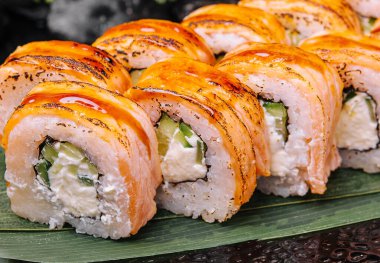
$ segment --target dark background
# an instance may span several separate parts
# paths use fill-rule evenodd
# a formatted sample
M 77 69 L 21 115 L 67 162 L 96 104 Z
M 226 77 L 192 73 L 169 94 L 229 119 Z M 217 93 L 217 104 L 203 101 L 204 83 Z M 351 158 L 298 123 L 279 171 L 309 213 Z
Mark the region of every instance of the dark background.
M 0 64 L 18 46 L 33 41 L 55 39 L 67 39 L 91 44 L 108 27 L 124 22 L 144 18 L 158 18 L 180 22 L 184 16 L 200 6 L 219 2 L 236 3 L 234 0 L 221 1 L 203 0 L 158 0 L 154 1 L 132 0 L 54 0 L 51 4 L 51 0 L 0 0 Z M 298 262 L 302 263 L 315 262 L 329 263 L 350 262 L 380 262 L 380 219 L 355 225 L 308 235 L 272 241 L 251 241 L 233 245 L 204 250 L 131 260 L 127 262 L 140 262 L 144 263 L 161 262 L 257 262 L 285 263 Z
M 210 4 L 223 2 L 228 3 L 235 3 L 238 1 L 230 0 L 221 0 L 217 1 L 209 0 L 140 0 L 0 0 L 0 64 L 18 46 L 33 41 L 54 39 L 71 40 L 90 44 L 103 33 L 106 28 L 125 22 L 145 18 L 153 18 L 166 19 L 174 21 L 181 21 L 184 16 L 193 10 L 201 6 Z

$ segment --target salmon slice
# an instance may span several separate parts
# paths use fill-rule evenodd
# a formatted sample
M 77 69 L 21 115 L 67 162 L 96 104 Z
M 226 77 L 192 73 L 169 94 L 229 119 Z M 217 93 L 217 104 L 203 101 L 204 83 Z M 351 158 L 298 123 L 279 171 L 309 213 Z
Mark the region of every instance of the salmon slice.
M 105 50 L 120 61 L 128 70 L 135 69 L 143 69 L 157 62 L 173 57 L 185 57 L 201 61 L 209 64 L 213 64 L 215 59 L 211 51 L 202 38 L 200 37 L 191 30 L 184 27 L 177 23 L 163 20 L 151 19 L 144 19 L 122 24 L 109 29 L 93 43 L 93 46 Z
M 277 20 L 275 16 L 259 9 L 240 6 L 229 4 L 216 4 L 202 7 L 192 12 L 183 20 L 182 25 L 190 28 L 203 37 L 211 48 L 214 54 L 226 53 L 241 44 L 248 42 L 279 43 L 288 44 L 288 42 L 285 30 Z
M 258 8 L 273 14 L 277 17 L 280 22 L 286 29 L 293 44 L 296 45 L 303 39 L 315 34 L 327 31 L 352 31 L 361 35 L 361 28 L 359 19 L 357 15 L 352 9 L 350 5 L 344 0 L 241 0 L 238 4 L 242 6 Z
M 42 42 L 33 42 L 17 48 L 15 52 L 11 54 L 0 68 L 0 138 L 2 135 L 3 129 L 9 117 L 25 96 L 36 84 L 47 81 L 62 80 L 79 81 L 88 83 L 120 93 L 123 93 L 131 87 L 131 80 L 127 71 L 113 58 L 105 52 L 96 48 L 86 45 L 68 41 L 46 41 Z

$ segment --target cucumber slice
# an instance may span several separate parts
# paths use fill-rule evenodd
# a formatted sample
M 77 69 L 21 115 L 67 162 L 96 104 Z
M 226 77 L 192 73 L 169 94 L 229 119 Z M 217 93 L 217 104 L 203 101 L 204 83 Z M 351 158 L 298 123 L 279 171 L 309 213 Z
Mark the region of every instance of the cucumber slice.
M 74 174 L 74 175 L 78 174 L 78 166 L 76 165 L 66 165 L 68 173 Z
M 85 175 L 78 175 L 78 178 L 81 183 L 86 186 L 94 186 L 94 181 L 87 176 Z
M 198 164 L 202 164 L 203 159 L 205 156 L 205 143 L 200 141 L 197 141 L 197 150 L 196 161 Z
M 281 117 L 287 116 L 287 112 L 285 106 L 284 107 L 283 103 L 271 102 L 265 101 L 263 106 L 264 106 L 267 111 L 267 112 L 273 116 L 283 118 Z
M 158 123 L 158 126 L 156 130 L 156 133 L 158 141 L 158 147 L 159 153 L 161 156 L 165 156 L 166 152 L 167 152 L 170 141 L 175 131 L 178 127 L 178 123 L 171 119 L 167 114 L 163 112 L 160 119 Z
M 180 131 L 176 133 L 174 137 L 175 140 L 180 142 L 185 148 L 192 148 L 192 146 L 186 139 L 184 134 Z
M 131 80 L 133 85 L 136 85 L 141 76 L 145 70 L 146 69 L 134 69 L 136 70 L 131 70 L 130 72 Z
M 170 137 L 174 134 L 175 130 L 179 127 L 178 123 L 177 123 L 168 116 L 167 114 L 163 112 L 158 124 L 158 129 L 162 134 L 166 136 L 170 136 Z
M 64 165 L 55 163 L 50 169 L 50 173 L 52 174 L 56 174 L 60 172 L 63 168 L 63 166 Z
M 53 163 L 58 156 L 58 153 L 50 143 L 45 143 L 44 147 L 42 148 L 41 153 L 44 159 L 46 159 L 48 162 Z
M 267 113 L 275 117 L 276 118 L 276 122 L 275 123 L 276 129 L 283 137 L 284 141 L 287 141 L 288 135 L 287 124 L 288 118 L 287 111 L 283 103 L 277 102 L 273 102 L 265 101 L 262 106 L 266 109 Z
M 185 137 L 189 138 L 194 135 L 192 128 L 188 125 L 182 122 L 179 123 L 170 118 L 167 114 L 163 112 L 161 117 L 158 123 L 158 126 L 156 130 L 157 140 L 158 138 L 158 148 L 160 156 L 165 156 L 168 150 L 169 145 L 172 138 L 174 135 L 174 139 L 182 144 L 186 148 L 194 148 Z
M 182 132 L 184 136 L 189 137 L 191 137 L 193 134 L 193 132 L 190 126 L 182 122 L 179 124 L 179 128 L 181 132 Z
M 376 106 L 373 100 L 373 99 L 368 96 L 369 97 L 365 99 L 365 101 L 369 110 L 371 120 L 375 122 L 377 121 L 375 110 Z
M 37 177 L 41 182 L 50 187 L 50 183 L 49 174 L 54 175 L 60 173 L 62 169 L 66 168 L 67 173 L 75 175 L 82 184 L 86 186 L 94 186 L 94 180 L 88 175 L 80 175 L 83 173 L 93 175 L 98 175 L 98 170 L 94 164 L 92 164 L 83 151 L 72 144 L 68 142 L 57 142 L 49 137 L 44 142 L 40 147 L 41 151 L 38 163 L 35 167 Z M 60 158 L 64 156 L 68 156 L 70 158 L 76 159 L 80 161 L 80 165 L 76 164 L 62 165 L 60 162 Z M 58 155 L 61 153 L 62 155 Z
M 51 166 L 51 165 L 47 160 L 43 159 L 42 159 L 35 165 L 35 169 L 37 173 L 37 175 L 42 181 L 45 185 L 50 186 L 49 176 L 48 175 L 48 171 Z
M 179 137 L 182 144 L 185 148 L 193 148 L 193 147 L 186 138 L 187 137 L 189 138 L 193 136 L 194 132 L 193 132 L 191 127 L 188 125 L 182 122 L 179 124 L 179 128 L 180 132 L 178 132 L 183 134 L 183 139 L 182 136 Z M 199 142 L 198 140 L 197 143 Z
M 375 23 L 377 19 L 378 18 L 372 17 L 370 17 L 368 21 L 368 24 L 372 27 Z
M 88 162 L 86 162 L 88 166 L 88 171 L 92 174 L 97 174 L 99 173 L 97 167 L 93 164 L 89 162 L 89 160 L 86 161 Z
M 81 160 L 85 158 L 85 156 L 84 152 L 72 144 L 68 142 L 60 142 L 58 148 L 58 152 L 61 152 L 68 156 L 72 158 Z

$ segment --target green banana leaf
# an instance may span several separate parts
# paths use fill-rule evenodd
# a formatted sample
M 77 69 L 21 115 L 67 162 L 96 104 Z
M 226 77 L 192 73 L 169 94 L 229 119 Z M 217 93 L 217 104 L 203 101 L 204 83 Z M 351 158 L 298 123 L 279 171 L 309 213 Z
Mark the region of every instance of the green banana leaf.
M 257 193 L 250 203 L 242 207 L 241 211 L 230 220 L 221 224 L 217 223 L 211 224 L 206 223 L 201 220 L 195 220 L 161 210 L 138 234 L 130 238 L 116 241 L 100 239 L 85 235 L 78 234 L 69 226 L 59 230 L 49 230 L 47 226 L 29 222 L 16 216 L 11 212 L 7 198 L 4 180 L 0 182 L 0 258 L 36 261 L 61 262 L 83 262 L 112 260 L 134 258 L 213 247 L 255 239 L 262 240 L 278 238 L 307 233 L 364 221 L 373 219 L 380 218 L 380 175 L 369 175 L 363 172 L 345 169 L 341 169 L 332 174 L 328 186 L 328 191 L 324 196 L 310 195 L 304 197 L 280 198 Z M 3 174 L 5 169 L 3 152 L 0 150 L 0 173 Z

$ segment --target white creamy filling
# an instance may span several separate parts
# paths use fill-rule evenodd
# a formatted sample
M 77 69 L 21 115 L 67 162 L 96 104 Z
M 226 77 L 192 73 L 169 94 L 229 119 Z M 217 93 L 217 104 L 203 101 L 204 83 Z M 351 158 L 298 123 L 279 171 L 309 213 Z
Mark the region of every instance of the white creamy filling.
M 164 181 L 169 182 L 176 183 L 186 181 L 194 181 L 197 179 L 204 178 L 207 172 L 207 168 L 204 156 L 203 157 L 201 164 L 197 163 L 197 141 L 201 141 L 200 137 L 193 133 L 191 137 L 186 137 L 186 139 L 192 147 L 186 148 L 180 142 L 175 139 L 177 133 L 181 131 L 177 128 L 174 133 L 169 144 L 167 153 L 161 160 L 161 167 Z
M 50 188 L 54 193 L 56 197 L 63 205 L 63 210 L 65 213 L 69 213 L 76 217 L 96 217 L 100 215 L 100 212 L 98 208 L 99 202 L 97 198 L 97 192 L 94 185 L 86 185 L 77 177 L 82 175 L 94 182 L 98 181 L 98 173 L 95 173 L 89 166 L 88 162 L 84 160 L 85 156 L 84 155 L 78 158 L 78 156 L 71 155 L 64 151 L 59 151 L 58 155 L 48 172 L 50 183 Z M 54 147 L 58 152 L 60 143 L 58 142 L 54 144 Z
M 342 148 L 360 150 L 366 150 L 376 148 L 379 139 L 378 136 L 377 126 L 378 124 L 376 118 L 373 120 L 373 115 L 376 110 L 371 98 L 365 93 L 361 92 L 357 92 L 355 97 L 352 98 L 343 104 L 343 106 L 338 123 L 336 134 L 338 147 Z M 371 100 L 370 104 L 365 100 Z
M 281 120 L 281 118 L 272 115 L 268 113 L 264 106 L 264 111 L 266 127 L 267 127 L 269 133 L 271 157 L 271 174 L 275 176 L 284 176 L 295 173 L 293 165 L 293 157 L 288 154 L 285 149 L 285 142 L 282 134 L 280 134 L 276 128 L 276 120 Z

